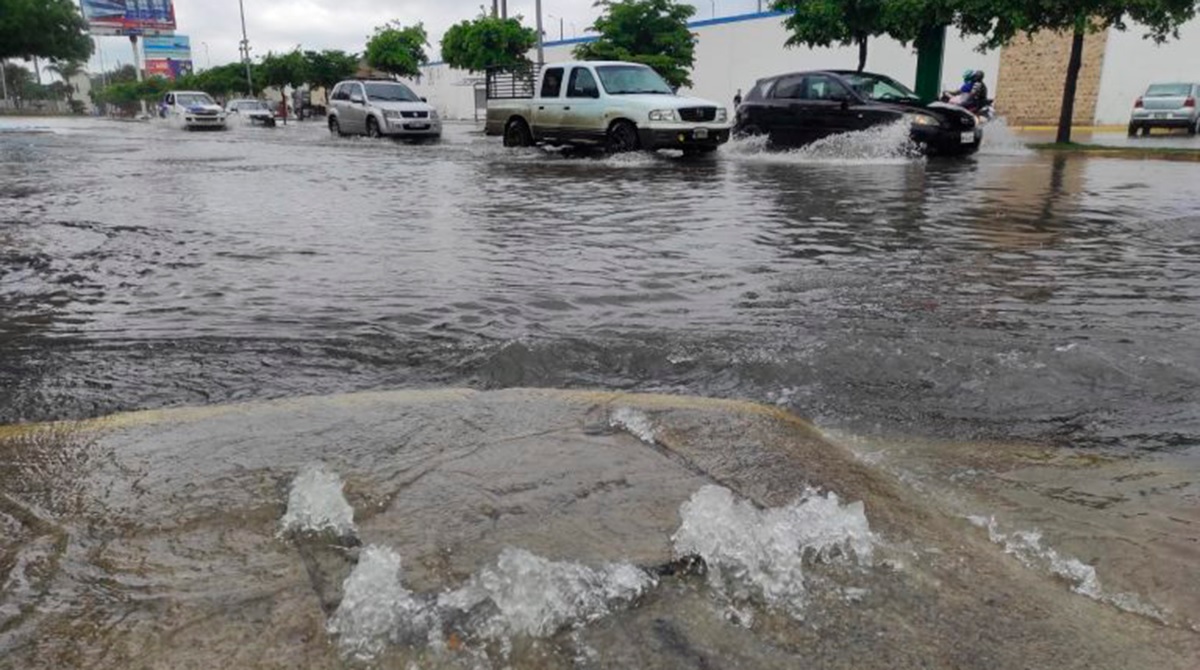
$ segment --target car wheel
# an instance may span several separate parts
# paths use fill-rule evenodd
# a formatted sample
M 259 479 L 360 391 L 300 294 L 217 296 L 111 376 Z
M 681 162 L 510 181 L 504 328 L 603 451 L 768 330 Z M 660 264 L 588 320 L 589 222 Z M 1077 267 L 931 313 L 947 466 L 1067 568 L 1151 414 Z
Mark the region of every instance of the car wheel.
M 366 129 L 368 137 L 377 138 L 381 137 L 381 131 L 377 120 L 372 116 L 367 119 Z
M 503 143 L 505 147 L 517 148 L 530 147 L 533 143 L 532 134 L 524 119 L 516 118 L 509 121 L 505 128 L 503 139 Z
M 1128 127 L 1128 136 L 1132 138 L 1137 137 L 1139 129 L 1136 125 L 1130 124 Z
M 611 153 L 618 153 L 636 151 L 641 147 L 636 127 L 629 121 L 616 121 L 610 128 L 607 137 L 607 150 Z
M 763 134 L 763 131 L 756 125 L 749 125 L 736 131 L 737 138 L 742 139 L 759 136 Z
M 1187 132 L 1189 136 L 1196 136 L 1200 130 L 1200 119 L 1198 119 L 1196 123 L 1188 127 Z
M 330 117 L 328 123 L 330 132 L 339 137 L 343 137 L 344 135 L 340 128 L 340 123 L 336 117 Z M 274 121 L 272 118 L 271 126 L 275 125 Z

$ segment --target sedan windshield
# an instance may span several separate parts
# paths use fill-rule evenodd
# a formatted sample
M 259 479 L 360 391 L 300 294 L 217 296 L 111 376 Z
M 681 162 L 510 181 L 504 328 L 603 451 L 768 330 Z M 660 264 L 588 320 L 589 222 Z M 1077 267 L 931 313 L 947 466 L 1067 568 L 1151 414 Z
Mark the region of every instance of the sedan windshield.
M 402 84 L 396 83 L 369 83 L 365 83 L 366 93 L 369 99 L 376 101 L 411 102 L 419 102 L 420 98 L 412 91 L 407 87 Z
M 1146 97 L 1185 97 L 1189 95 L 1191 91 L 1191 85 L 1187 84 L 1156 84 L 1150 86 L 1146 93 Z
M 179 105 L 183 106 L 206 105 L 214 105 L 215 103 L 212 98 L 205 94 L 178 94 L 176 98 Z
M 843 79 L 861 96 L 868 99 L 884 102 L 906 102 L 919 100 L 918 96 L 903 85 L 888 77 L 880 75 L 865 73 L 843 74 Z
M 598 75 L 605 90 L 609 95 L 634 94 L 657 94 L 672 95 L 673 91 L 661 76 L 651 68 L 645 66 L 627 65 L 609 65 L 596 67 Z
M 258 101 L 241 101 L 236 104 L 238 110 L 264 110 L 268 109 L 265 103 Z

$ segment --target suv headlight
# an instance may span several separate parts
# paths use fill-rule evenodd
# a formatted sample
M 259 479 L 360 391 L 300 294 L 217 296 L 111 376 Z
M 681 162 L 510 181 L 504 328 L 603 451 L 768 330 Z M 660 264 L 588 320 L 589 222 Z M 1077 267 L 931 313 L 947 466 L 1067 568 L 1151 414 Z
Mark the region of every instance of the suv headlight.
M 402 113 L 399 111 L 395 111 L 385 110 L 384 113 L 385 118 L 390 119 L 398 119 L 402 118 Z
M 432 120 L 437 120 L 439 117 L 437 110 L 431 109 L 429 113 L 429 118 Z
M 675 110 L 654 110 L 649 113 L 649 119 L 652 121 L 666 121 L 671 122 L 678 121 L 678 117 Z
M 722 107 L 717 109 L 716 114 L 715 120 L 722 123 L 727 122 L 728 118 L 728 113 L 727 109 Z

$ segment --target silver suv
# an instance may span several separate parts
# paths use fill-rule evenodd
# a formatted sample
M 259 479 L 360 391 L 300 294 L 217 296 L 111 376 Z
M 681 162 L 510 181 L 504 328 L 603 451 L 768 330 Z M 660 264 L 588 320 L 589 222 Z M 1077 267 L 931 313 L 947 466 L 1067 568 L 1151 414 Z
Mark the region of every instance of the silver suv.
M 1200 111 L 1197 106 L 1200 95 L 1200 84 L 1186 83 L 1159 83 L 1150 85 L 1145 94 L 1137 99 L 1131 117 L 1128 129 L 1129 136 L 1133 137 L 1141 131 L 1148 135 L 1152 127 L 1183 129 L 1190 135 L 1196 135 L 1200 130 Z
M 419 138 L 436 138 L 441 136 L 441 122 L 435 109 L 402 83 L 385 80 L 351 80 L 341 82 L 333 88 L 329 100 L 328 123 L 331 132 L 338 135 L 363 134 L 373 137 L 388 136 Z

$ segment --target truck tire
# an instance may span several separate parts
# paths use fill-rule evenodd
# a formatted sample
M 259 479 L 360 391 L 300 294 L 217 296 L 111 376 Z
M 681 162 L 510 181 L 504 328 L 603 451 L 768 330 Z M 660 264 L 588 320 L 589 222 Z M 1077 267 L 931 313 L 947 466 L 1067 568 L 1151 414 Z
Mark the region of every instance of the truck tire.
M 619 120 L 612 124 L 607 135 L 607 149 L 609 153 L 619 153 L 639 150 L 640 145 L 637 129 L 632 122 L 624 120 Z
M 503 143 L 505 147 L 520 148 L 532 146 L 533 142 L 532 135 L 528 126 L 524 120 L 519 118 L 514 118 L 507 123 L 503 137 Z

